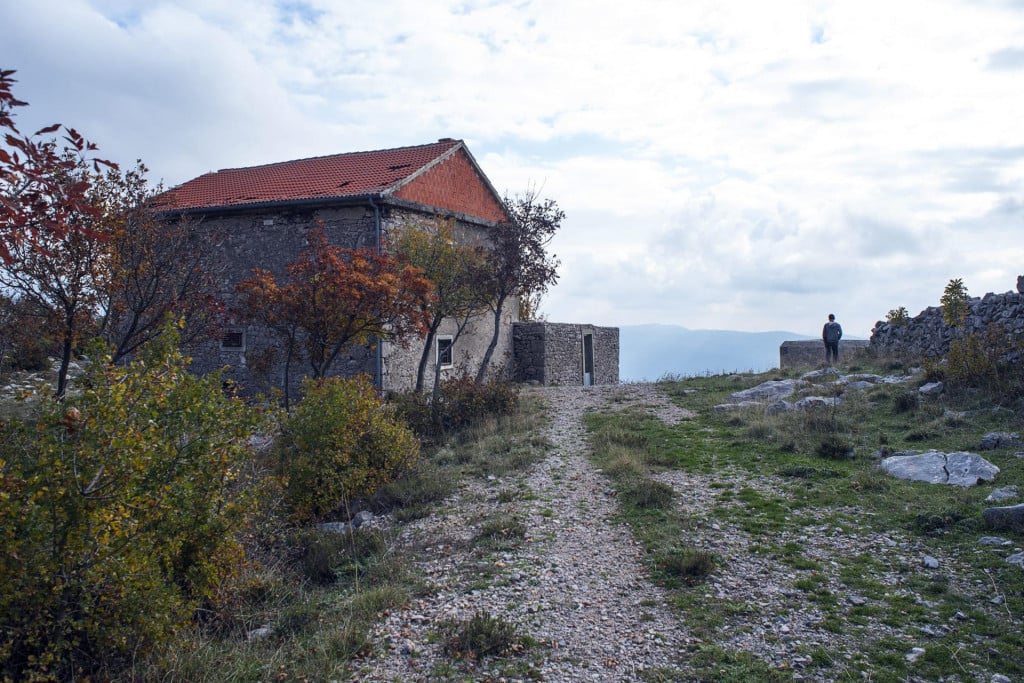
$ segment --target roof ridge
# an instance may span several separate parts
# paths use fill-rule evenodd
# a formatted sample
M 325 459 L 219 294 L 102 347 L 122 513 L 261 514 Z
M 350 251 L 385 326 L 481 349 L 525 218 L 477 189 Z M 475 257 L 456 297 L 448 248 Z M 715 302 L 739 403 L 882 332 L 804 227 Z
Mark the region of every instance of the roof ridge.
M 464 141 L 460 139 L 442 138 L 434 142 L 415 145 L 409 145 L 380 149 L 372 149 L 313 156 L 289 160 L 248 166 L 223 168 L 208 172 L 208 174 L 235 171 L 244 171 L 279 166 L 301 162 L 355 156 L 365 154 L 376 154 L 414 149 L 419 149 L 446 144 L 453 146 Z

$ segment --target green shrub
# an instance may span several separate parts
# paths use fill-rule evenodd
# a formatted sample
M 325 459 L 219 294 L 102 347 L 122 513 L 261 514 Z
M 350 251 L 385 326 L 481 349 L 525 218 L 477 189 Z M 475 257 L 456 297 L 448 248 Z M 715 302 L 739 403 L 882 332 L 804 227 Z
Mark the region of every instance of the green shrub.
M 482 612 L 477 612 L 472 618 L 461 620 L 450 620 L 439 625 L 444 642 L 444 651 L 447 655 L 462 659 L 482 659 L 489 655 L 498 655 L 507 652 L 522 640 L 514 624 Z
M 369 496 L 409 468 L 419 456 L 419 443 L 411 431 L 395 414 L 393 409 L 378 398 L 368 377 L 352 379 L 331 378 L 318 380 L 307 379 L 303 385 L 303 397 L 296 411 L 284 424 L 279 442 L 279 470 L 286 480 L 286 499 L 295 520 L 301 522 L 319 519 L 342 508 L 357 497 Z
M 816 449 L 816 455 L 823 458 L 837 460 L 846 459 L 854 457 L 854 448 L 850 443 L 841 437 L 836 435 L 829 435 L 820 442 Z
M 673 548 L 659 554 L 655 561 L 655 565 L 668 576 L 679 579 L 691 584 L 698 583 L 708 576 L 716 567 L 715 556 L 711 552 L 689 548 Z
M 662 482 L 646 477 L 625 481 L 621 487 L 620 497 L 627 503 L 641 508 L 652 509 L 661 509 L 668 508 L 672 503 L 675 493 L 671 486 Z
M 232 483 L 242 462 L 252 456 L 245 444 L 256 426 L 252 409 L 223 394 L 218 375 L 198 378 L 185 371 L 186 361 L 176 350 L 177 336 L 170 332 L 146 347 L 138 361 L 116 368 L 99 360 L 92 365 L 79 390 L 61 402 L 37 396 L 36 413 L 31 422 L 0 425 L 5 450 L 0 458 L 0 640 L 0 680 L 74 680 L 117 666 L 165 642 L 241 568 L 242 552 L 234 537 L 247 506 L 232 495 Z
M 894 327 L 900 327 L 905 325 L 910 321 L 909 313 L 905 306 L 901 306 L 895 309 L 891 309 L 887 314 L 886 319 L 888 323 Z
M 329 585 L 335 583 L 341 575 L 357 576 L 365 573 L 370 565 L 384 553 L 386 545 L 381 531 L 361 528 L 340 532 L 306 529 L 296 532 L 291 536 L 289 553 L 294 565 L 305 579 L 317 585 Z
M 432 406 L 430 394 L 411 392 L 393 395 L 390 399 L 398 412 L 417 435 L 425 441 L 432 442 L 440 441 L 445 434 L 464 431 L 495 417 L 507 416 L 514 413 L 519 403 L 519 389 L 513 384 L 495 379 L 479 384 L 470 376 L 463 375 L 442 380 L 437 396 L 438 405 Z

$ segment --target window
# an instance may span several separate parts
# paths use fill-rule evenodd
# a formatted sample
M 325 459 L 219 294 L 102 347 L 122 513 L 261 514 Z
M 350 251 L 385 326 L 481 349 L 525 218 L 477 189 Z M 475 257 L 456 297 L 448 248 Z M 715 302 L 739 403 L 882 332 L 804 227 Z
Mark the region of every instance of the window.
M 221 340 L 221 351 L 245 351 L 245 335 L 243 330 L 226 330 Z
M 451 367 L 453 364 L 453 338 L 450 336 L 441 336 L 436 338 L 436 350 L 435 361 L 441 368 Z

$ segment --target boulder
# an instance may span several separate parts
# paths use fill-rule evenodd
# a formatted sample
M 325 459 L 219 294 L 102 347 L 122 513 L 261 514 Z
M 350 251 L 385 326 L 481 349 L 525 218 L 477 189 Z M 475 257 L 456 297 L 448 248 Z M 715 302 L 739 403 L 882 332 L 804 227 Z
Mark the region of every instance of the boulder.
M 983 436 L 979 445 L 979 450 L 992 450 L 1002 448 L 1016 447 L 1021 445 L 1021 440 L 1019 434 L 1015 433 L 999 432 L 990 432 Z
M 1013 531 L 1019 533 L 1024 533 L 1024 503 L 1012 506 L 987 508 L 983 510 L 982 516 L 986 524 L 992 529 Z
M 777 400 L 790 396 L 799 388 L 803 386 L 805 381 L 788 379 L 786 380 L 766 381 L 754 387 L 731 394 L 729 398 L 732 402 Z
M 940 395 L 944 390 L 944 384 L 941 382 L 923 384 L 919 389 L 920 395 L 927 397 L 932 397 Z
M 1015 499 L 1019 497 L 1019 491 L 1017 486 L 1013 485 L 993 490 L 986 498 L 984 502 L 1002 502 Z
M 936 484 L 958 485 L 964 487 L 974 486 L 983 481 L 991 481 L 999 471 L 998 467 L 976 454 L 967 452 L 956 452 L 948 454 L 935 450 L 919 454 L 912 451 L 899 453 L 883 459 L 880 464 L 883 471 L 897 478 Z

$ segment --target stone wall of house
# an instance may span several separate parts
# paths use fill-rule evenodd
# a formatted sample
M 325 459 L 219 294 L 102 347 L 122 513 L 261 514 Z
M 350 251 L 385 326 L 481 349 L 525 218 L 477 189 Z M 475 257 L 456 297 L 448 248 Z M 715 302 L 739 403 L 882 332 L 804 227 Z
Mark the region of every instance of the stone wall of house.
M 945 355 L 954 336 L 954 331 L 944 323 L 941 307 L 936 306 L 927 308 L 903 325 L 895 325 L 882 321 L 876 323 L 870 339 L 871 348 L 885 354 L 905 355 L 912 357 L 933 357 Z M 991 324 L 1001 325 L 1020 340 L 1024 340 L 1024 275 L 1017 278 L 1017 291 L 1000 294 L 989 293 L 982 297 L 972 298 L 969 303 L 969 313 L 962 330 L 972 333 L 982 333 Z M 1019 352 L 1012 355 L 1011 360 L 1020 360 L 1022 356 Z
M 218 253 L 218 296 L 225 302 L 227 311 L 226 331 L 242 333 L 243 347 L 225 349 L 220 338 L 198 345 L 192 353 L 194 370 L 201 373 L 223 369 L 225 378 L 234 382 L 248 395 L 283 387 L 285 374 L 285 348 L 277 335 L 260 325 L 245 323 L 234 310 L 237 300 L 235 287 L 257 268 L 267 269 L 278 277 L 284 277 L 286 264 L 295 260 L 306 245 L 306 235 L 311 228 L 322 227 L 331 243 L 350 248 L 373 247 L 377 244 L 377 215 L 369 204 L 346 207 L 236 211 L 208 215 L 196 224 L 196 237 Z M 344 376 L 366 374 L 376 378 L 379 352 L 382 369 L 383 387 L 387 390 L 404 390 L 413 386 L 423 344 L 419 338 L 411 338 L 405 347 L 395 343 L 383 343 L 379 351 L 375 345 L 349 348 L 335 362 L 333 374 Z M 493 332 L 493 316 L 483 315 L 466 329 L 455 345 L 455 368 L 443 372 L 448 374 L 465 369 L 475 374 Z M 502 333 L 491 364 L 491 374 L 499 376 L 506 371 L 511 353 L 511 323 L 518 308 L 515 300 L 507 304 Z M 431 220 L 432 216 L 406 209 L 384 206 L 380 214 L 382 236 L 386 237 L 406 224 Z M 292 361 L 289 376 L 290 394 L 296 395 L 303 376 L 309 373 L 308 362 L 300 359 Z M 459 223 L 455 232 L 460 238 L 480 243 L 479 226 Z M 435 357 L 431 353 L 426 374 L 426 386 L 432 386 Z M 452 334 L 451 323 L 442 326 L 441 334 Z
M 799 341 L 785 341 L 780 346 L 780 369 L 814 367 L 825 363 L 824 346 L 822 340 L 801 340 Z M 841 340 L 839 346 L 839 359 L 841 363 L 846 363 L 856 358 L 856 354 L 867 348 L 870 343 L 866 340 Z
M 537 383 L 543 385 L 581 385 L 588 381 L 584 376 L 584 335 L 591 335 L 593 347 L 593 373 L 589 380 L 590 384 L 617 384 L 619 380 L 619 328 L 560 323 L 533 322 L 514 324 L 513 329 L 513 380 L 521 382 Z

